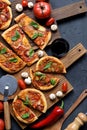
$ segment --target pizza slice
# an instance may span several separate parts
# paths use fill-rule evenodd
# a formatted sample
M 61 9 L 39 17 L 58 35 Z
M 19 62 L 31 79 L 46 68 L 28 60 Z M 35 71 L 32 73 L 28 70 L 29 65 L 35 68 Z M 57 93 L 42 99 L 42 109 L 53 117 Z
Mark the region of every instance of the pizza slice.
M 8 6 L 12 4 L 11 3 L 9 0 L 0 0 L 0 30 L 2 30 L 6 29 L 10 26 L 12 19 L 12 11 L 11 7 Z
M 66 73 L 66 70 L 64 65 L 58 58 L 51 56 L 45 56 L 41 58 L 36 64 L 36 70 L 43 72 L 52 73 Z
M 39 111 L 45 113 L 47 109 L 47 104 L 46 99 L 43 93 L 40 91 L 36 89 L 31 89 L 33 88 L 29 89 L 31 88 L 23 90 L 18 94 L 19 99 L 23 100 L 24 104 L 28 106 L 30 106 Z
M 24 105 L 23 101 L 16 96 L 13 101 L 12 105 L 13 111 L 17 119 L 22 122 L 26 124 L 28 124 L 33 123 L 36 119 L 37 121 L 37 117 L 31 109 L 25 105 Z
M 21 56 L 21 59 L 25 62 L 26 62 L 27 65 L 30 66 L 34 63 L 39 59 L 38 56 L 38 54 L 34 52 L 34 51 L 29 42 L 24 33 L 18 25 L 19 24 L 16 24 L 14 25 L 8 29 L 4 32 L 3 31 L 2 36 L 7 42 L 11 47 L 17 54 L 17 56 L 18 54 L 20 58 Z
M 39 71 L 33 71 L 31 68 L 30 71 L 30 76 L 32 79 L 32 84 L 33 84 L 35 88 L 42 90 L 49 90 L 53 88 L 58 84 L 60 79 L 58 77 L 54 77 L 54 75 L 52 74 L 43 73 Z
M 40 49 L 44 49 L 50 40 L 51 38 L 51 32 L 49 31 L 44 27 L 39 24 L 28 16 L 26 14 L 22 13 L 22 14 L 16 17 L 15 20 L 24 31 L 29 37 Z
M 8 48 L 2 43 L 0 41 L 0 66 L 3 70 L 8 72 L 11 73 L 15 73 L 19 71 L 25 67 L 26 63 L 16 55 L 13 51 Z

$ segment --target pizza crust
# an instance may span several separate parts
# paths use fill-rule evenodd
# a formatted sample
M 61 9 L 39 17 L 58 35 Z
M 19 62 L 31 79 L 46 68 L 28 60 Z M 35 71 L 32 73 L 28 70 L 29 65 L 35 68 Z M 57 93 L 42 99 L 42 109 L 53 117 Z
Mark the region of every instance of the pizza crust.
M 11 2 L 8 0 L 0 0 L 3 2 L 8 3 L 6 4 L 11 5 Z

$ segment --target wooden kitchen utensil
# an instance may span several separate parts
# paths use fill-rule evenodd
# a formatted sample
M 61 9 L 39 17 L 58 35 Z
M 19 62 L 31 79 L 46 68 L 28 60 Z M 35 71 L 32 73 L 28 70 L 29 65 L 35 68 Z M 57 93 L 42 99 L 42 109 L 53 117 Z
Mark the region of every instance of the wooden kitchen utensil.
M 87 96 L 87 89 L 85 89 L 80 95 L 77 99 L 69 109 L 65 114 L 64 117 L 57 121 L 59 122 L 55 123 L 57 124 L 52 127 L 44 129 L 46 130 L 50 130 L 48 129 L 53 130 L 61 130 L 62 126 L 64 122 L 73 111 Z
M 79 130 L 79 128 L 83 125 L 85 125 L 83 124 L 87 122 L 87 118 L 86 114 L 82 113 L 79 113 L 72 123 L 69 124 L 66 129 L 63 130 Z

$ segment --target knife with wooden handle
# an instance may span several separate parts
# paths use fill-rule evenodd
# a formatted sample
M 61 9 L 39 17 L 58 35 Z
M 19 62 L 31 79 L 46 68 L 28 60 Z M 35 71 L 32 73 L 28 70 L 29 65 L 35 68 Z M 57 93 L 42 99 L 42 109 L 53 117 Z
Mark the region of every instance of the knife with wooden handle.
M 4 91 L 4 115 L 5 125 L 5 129 L 7 130 L 11 130 L 11 126 L 10 113 L 8 101 L 8 99 L 9 87 L 7 86 L 5 86 Z

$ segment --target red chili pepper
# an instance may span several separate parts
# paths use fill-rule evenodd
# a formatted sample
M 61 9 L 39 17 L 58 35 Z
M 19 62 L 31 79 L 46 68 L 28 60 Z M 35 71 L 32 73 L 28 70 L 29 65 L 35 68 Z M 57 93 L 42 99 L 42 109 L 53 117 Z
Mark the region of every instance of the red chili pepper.
M 30 128 L 37 129 L 39 129 L 50 125 L 51 124 L 55 123 L 60 117 L 64 115 L 64 111 L 63 106 L 64 108 L 64 103 L 63 100 L 61 106 L 55 106 L 51 113 L 45 118 L 40 121 L 35 123 L 30 126 Z

